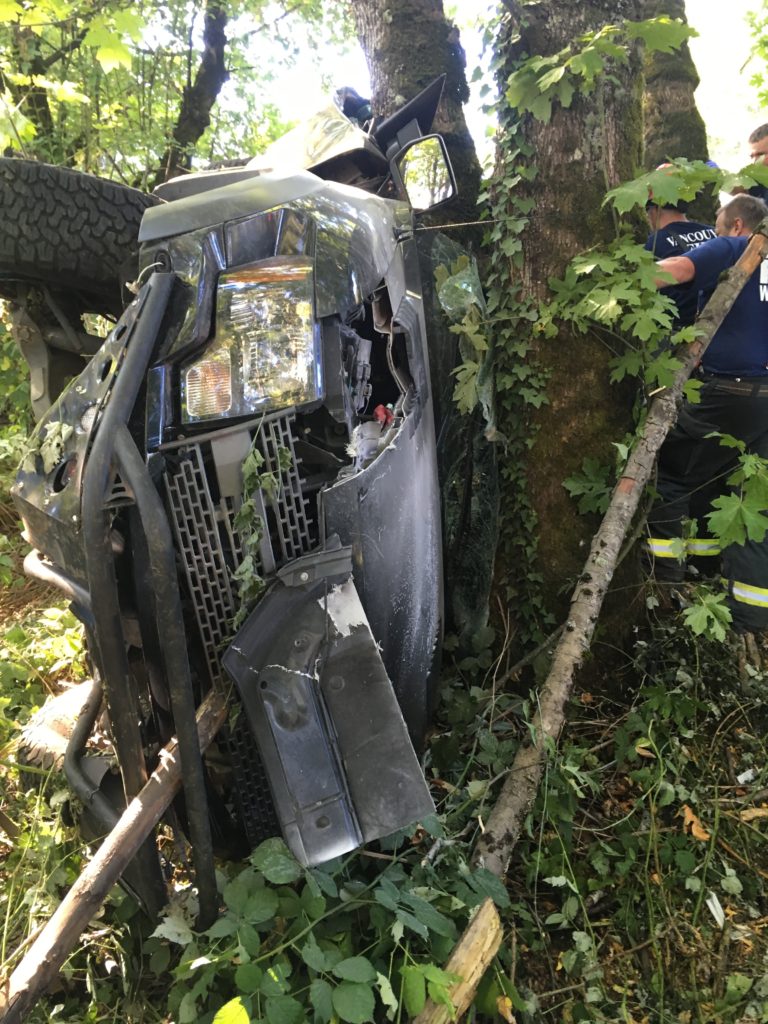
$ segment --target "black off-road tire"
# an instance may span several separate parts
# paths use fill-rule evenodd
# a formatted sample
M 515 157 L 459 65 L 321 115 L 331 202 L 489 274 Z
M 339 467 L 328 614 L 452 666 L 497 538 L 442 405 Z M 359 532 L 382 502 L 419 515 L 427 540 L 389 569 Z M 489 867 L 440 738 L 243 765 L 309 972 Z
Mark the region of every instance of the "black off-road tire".
M 75 293 L 82 312 L 94 312 L 117 315 L 122 307 L 121 285 L 134 274 L 139 225 L 145 209 L 160 202 L 156 197 L 116 183 L 66 168 L 14 158 L 1 158 L 0 167 L 0 297 L 14 299 L 18 291 L 15 281 L 42 283 L 59 293 Z

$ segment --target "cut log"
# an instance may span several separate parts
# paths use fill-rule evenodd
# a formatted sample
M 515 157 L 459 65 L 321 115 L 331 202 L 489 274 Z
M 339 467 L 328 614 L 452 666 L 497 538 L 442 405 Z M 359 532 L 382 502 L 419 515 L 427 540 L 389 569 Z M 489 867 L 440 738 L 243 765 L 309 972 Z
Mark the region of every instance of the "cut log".
M 138 795 L 130 802 L 114 828 L 109 834 L 9 978 L 0 985 L 0 1024 L 18 1024 L 51 983 L 82 933 L 133 856 L 163 815 L 181 784 L 181 768 L 175 738 L 161 751 L 158 765 Z M 226 719 L 227 707 L 223 696 L 210 693 L 197 711 L 198 736 L 201 750 L 206 749 Z
M 469 1007 L 481 980 L 501 945 L 502 933 L 500 918 L 492 901 L 489 897 L 482 903 L 457 943 L 445 967 L 447 972 L 457 975 L 461 980 L 453 985 L 449 993 L 455 1012 L 442 1003 L 436 1003 L 429 999 L 421 1013 L 414 1019 L 413 1024 L 448 1024 L 452 1021 L 459 1020 Z
M 652 473 L 657 453 L 676 419 L 685 384 L 743 287 L 768 253 L 768 222 L 766 218 L 751 238 L 742 256 L 713 293 L 696 325 L 704 332 L 684 351 L 683 362 L 672 386 L 654 399 L 639 437 L 632 450 L 622 477 L 616 485 L 609 507 L 593 540 L 588 558 L 574 592 L 565 626 L 554 652 L 549 672 L 539 694 L 538 710 L 532 721 L 531 739 L 521 744 L 473 854 L 473 862 L 486 868 L 499 877 L 505 874 L 525 817 L 534 801 L 542 775 L 548 749 L 558 738 L 564 722 L 566 703 L 572 690 L 574 674 L 590 645 L 605 595 L 615 570 L 618 556 L 645 487 Z

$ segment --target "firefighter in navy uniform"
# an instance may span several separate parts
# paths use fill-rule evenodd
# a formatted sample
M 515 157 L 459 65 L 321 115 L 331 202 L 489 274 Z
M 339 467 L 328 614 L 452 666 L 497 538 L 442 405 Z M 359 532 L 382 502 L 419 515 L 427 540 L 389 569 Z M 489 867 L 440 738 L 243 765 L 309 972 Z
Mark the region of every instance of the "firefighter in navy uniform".
M 714 432 L 741 438 L 748 450 L 768 459 L 768 261 L 763 262 L 748 281 L 705 352 L 698 375 L 702 383 L 699 404 L 684 403 L 678 421 L 659 452 L 657 486 L 659 496 L 649 516 L 648 550 L 653 560 L 655 576 L 663 580 L 682 581 L 685 567 L 678 554 L 683 546 L 683 520 L 690 515 L 691 496 L 714 486 L 719 493 L 737 462 L 738 452 L 707 436 Z M 762 200 L 742 193 L 717 212 L 716 229 L 718 237 L 680 255 L 661 260 L 658 267 L 671 274 L 678 284 L 693 282 L 699 290 L 711 294 L 722 272 L 735 264 L 746 247 L 749 235 L 768 214 L 768 207 Z M 768 629 L 768 536 L 765 541 L 730 545 L 722 553 L 722 573 L 728 588 L 728 602 L 735 632 L 749 633 Z M 713 541 L 704 538 L 687 547 L 688 552 L 712 556 L 720 554 Z
M 715 227 L 687 220 L 688 202 L 680 201 L 675 205 L 656 205 L 651 198 L 646 205 L 646 214 L 651 230 L 644 248 L 653 253 L 658 260 L 683 255 L 705 242 L 716 237 Z M 694 323 L 698 312 L 698 288 L 694 282 L 664 286 L 661 291 L 675 302 L 677 313 L 674 323 L 674 330 Z

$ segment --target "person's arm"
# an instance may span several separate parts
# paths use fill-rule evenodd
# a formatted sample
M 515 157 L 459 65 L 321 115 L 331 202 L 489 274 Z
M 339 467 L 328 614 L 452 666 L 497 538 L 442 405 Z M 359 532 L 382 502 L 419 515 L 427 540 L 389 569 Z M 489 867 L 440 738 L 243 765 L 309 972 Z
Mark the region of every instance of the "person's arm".
M 674 256 L 657 261 L 657 267 L 661 270 L 671 275 L 676 283 L 681 284 L 689 282 L 693 280 L 695 276 L 695 267 L 693 261 L 686 256 Z M 670 281 L 665 279 L 657 278 L 655 282 L 656 287 L 661 288 L 670 286 Z

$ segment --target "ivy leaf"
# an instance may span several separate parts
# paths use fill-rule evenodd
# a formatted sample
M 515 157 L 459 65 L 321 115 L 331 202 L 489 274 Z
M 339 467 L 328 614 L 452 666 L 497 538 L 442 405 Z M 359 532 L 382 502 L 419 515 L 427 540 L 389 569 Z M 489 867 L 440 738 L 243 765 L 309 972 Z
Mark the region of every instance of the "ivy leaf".
M 357 956 L 345 959 L 336 964 L 333 969 L 333 974 L 342 979 L 354 982 L 367 983 L 375 980 L 377 972 L 371 963 L 366 957 L 360 956 Z
M 238 996 L 225 1004 L 218 1010 L 213 1019 L 212 1024 L 250 1024 L 250 1017 L 242 1001 L 242 998 Z
M 303 869 L 290 852 L 282 839 L 276 837 L 267 840 L 259 845 L 251 856 L 251 861 L 254 866 L 259 869 L 267 880 L 274 884 L 287 884 L 297 880 L 303 873 Z
M 341 1020 L 353 1024 L 363 1024 L 372 1020 L 375 1006 L 375 998 L 373 990 L 369 985 L 348 981 L 343 981 L 333 990 L 332 997 L 333 1008 Z

